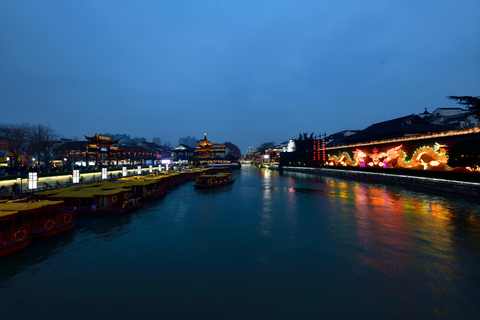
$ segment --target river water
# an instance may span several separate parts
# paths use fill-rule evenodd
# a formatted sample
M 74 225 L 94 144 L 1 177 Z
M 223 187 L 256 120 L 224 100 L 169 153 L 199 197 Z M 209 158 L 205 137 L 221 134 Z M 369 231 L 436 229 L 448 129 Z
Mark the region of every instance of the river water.
M 25 249 L 0 259 L 0 319 L 312 319 L 384 319 L 449 319 L 480 318 L 480 200 L 406 188 L 297 173 L 281 173 L 247 166 L 235 174 L 236 183 L 208 191 L 193 190 L 193 181 L 179 186 L 158 201 L 146 203 L 141 210 L 117 217 L 78 217 L 75 230 L 49 239 L 34 241 Z

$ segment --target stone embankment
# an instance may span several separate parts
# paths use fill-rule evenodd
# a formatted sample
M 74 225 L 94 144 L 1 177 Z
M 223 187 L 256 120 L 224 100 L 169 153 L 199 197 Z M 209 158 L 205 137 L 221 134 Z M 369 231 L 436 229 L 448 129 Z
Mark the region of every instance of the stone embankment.
M 333 176 L 372 182 L 379 182 L 413 187 L 440 191 L 479 197 L 480 195 L 480 183 L 433 178 L 402 175 L 385 173 L 366 172 L 343 170 L 326 168 L 292 167 L 284 166 L 282 170 L 296 172 L 309 173 L 319 175 Z

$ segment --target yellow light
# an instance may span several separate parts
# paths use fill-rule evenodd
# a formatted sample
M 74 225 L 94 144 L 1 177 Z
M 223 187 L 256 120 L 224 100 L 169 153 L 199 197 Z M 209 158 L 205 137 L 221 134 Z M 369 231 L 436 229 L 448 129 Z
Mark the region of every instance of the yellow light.
M 334 150 L 362 146 L 391 143 L 395 142 L 410 141 L 426 139 L 435 138 L 455 136 L 460 135 L 464 135 L 476 133 L 480 133 L 480 127 L 472 127 L 474 128 L 455 130 L 445 131 L 437 133 L 406 137 L 398 138 L 383 140 L 371 141 L 373 142 L 358 143 L 349 145 L 345 145 L 337 147 L 328 147 L 324 150 Z

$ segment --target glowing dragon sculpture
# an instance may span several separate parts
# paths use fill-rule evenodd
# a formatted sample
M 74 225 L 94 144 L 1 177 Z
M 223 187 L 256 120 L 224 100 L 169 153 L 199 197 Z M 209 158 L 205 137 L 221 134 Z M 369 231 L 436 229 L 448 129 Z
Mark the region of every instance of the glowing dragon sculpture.
M 367 165 L 373 167 L 381 167 L 385 168 L 389 167 L 396 168 L 423 168 L 425 170 L 436 167 L 450 169 L 447 165 L 448 157 L 445 149 L 446 145 L 442 145 L 435 143 L 434 147 L 424 146 L 419 148 L 413 153 L 412 158 L 408 161 L 406 161 L 406 154 L 404 150 L 402 150 L 403 144 L 390 149 L 386 152 L 379 152 L 377 148 L 374 148 L 372 153 L 366 153 L 360 149 L 357 148 L 353 153 L 353 160 L 347 152 L 343 152 L 338 156 L 329 156 L 329 165 L 358 166 L 363 167 Z M 368 158 L 372 161 L 366 162 Z

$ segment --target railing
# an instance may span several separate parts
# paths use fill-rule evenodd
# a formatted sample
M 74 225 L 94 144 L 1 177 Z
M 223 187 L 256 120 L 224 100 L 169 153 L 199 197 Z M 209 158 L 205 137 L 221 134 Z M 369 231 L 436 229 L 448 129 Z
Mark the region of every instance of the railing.
M 30 229 L 28 225 L 17 225 L 15 229 L 14 227 L 12 230 L 0 233 L 0 248 L 6 247 L 11 245 L 15 243 L 24 241 L 26 239 L 30 239 Z
M 73 214 L 69 213 L 61 213 L 63 214 L 58 214 L 58 216 L 37 220 L 29 220 L 28 222 L 32 231 L 48 231 L 54 228 L 62 226 L 74 221 L 74 217 Z

